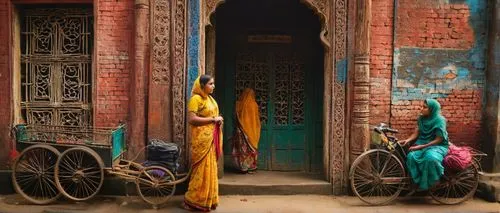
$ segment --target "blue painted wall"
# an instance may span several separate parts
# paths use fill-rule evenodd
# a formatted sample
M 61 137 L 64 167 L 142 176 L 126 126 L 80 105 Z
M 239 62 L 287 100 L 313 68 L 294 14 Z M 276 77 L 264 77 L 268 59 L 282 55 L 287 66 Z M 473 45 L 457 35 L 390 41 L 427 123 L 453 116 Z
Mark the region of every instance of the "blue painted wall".
M 483 0 L 449 0 L 449 4 L 464 3 L 468 5 L 470 14 L 469 23 L 474 32 L 474 43 L 472 48 L 467 50 L 439 48 L 401 47 L 394 50 L 393 84 L 392 95 L 392 103 L 404 100 L 422 100 L 428 98 L 445 98 L 451 93 L 453 89 L 457 90 L 468 89 L 476 90 L 484 87 L 485 78 L 487 38 L 487 1 Z M 405 14 L 398 14 L 396 9 L 395 18 Z M 397 37 L 397 31 L 394 36 Z
M 188 88 L 187 89 L 187 99 L 191 98 L 191 92 L 194 80 L 197 78 L 199 71 L 199 58 L 200 52 L 199 54 L 200 30 L 200 0 L 188 0 L 188 26 L 187 57 L 188 59 L 187 64 L 188 68 L 187 81 Z

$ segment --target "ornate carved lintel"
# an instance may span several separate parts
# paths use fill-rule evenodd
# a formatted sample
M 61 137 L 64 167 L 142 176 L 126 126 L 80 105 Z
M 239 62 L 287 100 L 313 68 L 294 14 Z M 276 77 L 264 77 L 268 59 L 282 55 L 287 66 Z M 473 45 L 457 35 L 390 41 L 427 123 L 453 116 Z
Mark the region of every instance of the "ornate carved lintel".
M 213 13 L 215 13 L 216 8 L 221 4 L 225 2 L 227 0 L 206 0 L 205 3 L 205 7 L 204 12 L 205 10 L 204 23 L 206 25 L 212 25 L 210 18 Z
M 320 17 L 321 21 L 322 30 L 320 34 L 320 38 L 325 47 L 329 49 L 331 46 L 331 42 L 330 37 L 328 34 L 330 31 L 329 19 L 330 9 L 330 5 L 332 1 L 326 0 L 300 0 L 306 5 L 310 8 Z
M 330 48 L 330 36 L 328 36 L 329 30 L 329 22 L 328 15 L 330 11 L 329 9 L 331 4 L 329 0 L 300 0 L 315 12 L 319 16 L 321 20 L 322 30 L 320 34 L 320 38 L 322 42 L 326 48 Z M 216 7 L 223 3 L 227 0 L 206 0 L 204 5 L 204 14 L 203 23 L 206 27 L 206 25 L 212 25 L 210 18 L 213 13 L 215 13 Z

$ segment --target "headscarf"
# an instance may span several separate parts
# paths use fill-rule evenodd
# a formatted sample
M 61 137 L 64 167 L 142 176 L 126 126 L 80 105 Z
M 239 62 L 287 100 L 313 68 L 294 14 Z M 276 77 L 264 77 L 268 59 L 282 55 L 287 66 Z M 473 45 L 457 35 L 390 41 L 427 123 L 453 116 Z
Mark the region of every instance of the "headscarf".
M 200 77 L 202 76 L 198 76 L 196 80 L 194 82 L 192 90 L 192 96 L 197 95 L 199 95 L 204 98 L 207 98 L 209 94 L 206 93 L 201 85 L 200 81 Z
M 445 118 L 441 114 L 441 107 L 438 101 L 431 99 L 426 99 L 425 102 L 428 107 L 429 111 L 429 116 L 421 116 L 418 118 L 419 138 L 420 140 L 424 140 L 427 143 L 435 139 L 436 136 L 440 136 L 444 140 L 439 144 L 448 145 L 448 134 L 446 128 L 446 122 Z
M 247 137 L 251 146 L 257 150 L 260 137 L 261 127 L 260 117 L 258 105 L 255 99 L 255 92 L 249 88 L 245 88 L 240 95 L 239 99 L 236 103 L 236 115 L 239 123 L 243 131 Z

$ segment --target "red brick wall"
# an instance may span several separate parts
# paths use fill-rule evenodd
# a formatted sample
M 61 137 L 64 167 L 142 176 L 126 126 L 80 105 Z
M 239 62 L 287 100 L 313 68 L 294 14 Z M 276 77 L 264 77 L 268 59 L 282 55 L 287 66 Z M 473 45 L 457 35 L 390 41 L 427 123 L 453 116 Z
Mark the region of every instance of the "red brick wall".
M 400 0 L 398 3 L 396 25 L 395 48 L 408 47 L 418 49 L 430 48 L 439 51 L 450 51 L 450 62 L 454 64 L 452 52 L 463 51 L 468 51 L 476 46 L 475 33 L 470 21 L 470 13 L 469 6 L 465 4 L 439 4 L 434 0 Z M 474 89 L 466 89 L 458 90 L 452 87 L 448 92 L 437 95 L 441 98 L 436 99 L 441 103 L 444 117 L 448 120 L 448 130 L 451 141 L 455 143 L 465 143 L 474 146 L 479 146 L 481 133 L 482 89 L 483 82 L 472 83 L 477 87 Z M 423 103 L 423 98 L 418 100 L 411 100 L 393 101 L 391 109 L 391 125 L 400 130 L 399 138 L 406 138 L 416 127 L 416 119 Z M 478 72 L 484 72 L 484 68 L 470 66 Z M 429 61 L 421 60 L 422 66 L 428 66 Z M 464 62 L 471 64 L 474 62 Z
M 133 11 L 134 1 L 95 0 L 94 5 L 97 15 L 94 20 L 95 36 L 94 53 L 95 66 L 93 71 L 96 75 L 94 105 L 94 124 L 97 126 L 115 126 L 120 121 L 127 121 L 127 115 L 129 112 L 129 73 L 131 68 L 132 50 Z M 11 72 L 9 59 L 11 42 L 10 37 L 10 6 L 11 4 L 9 0 L 0 0 L 0 116 L 0 169 L 5 168 L 8 162 L 11 140 L 9 133 L 11 122 Z
M 396 47 L 405 46 L 428 48 L 450 48 L 467 49 L 472 47 L 474 43 L 474 38 L 473 31 L 469 23 L 469 17 L 470 15 L 468 6 L 464 4 L 451 4 L 435 5 L 437 0 L 398 0 L 398 12 L 397 26 Z
M 10 25 L 11 25 L 9 20 L 10 16 L 10 2 L 7 0 L 0 0 L 0 169 L 4 169 L 7 165 L 10 148 L 11 141 L 9 136 L 9 132 L 11 119 L 11 77 L 9 60 L 10 44 Z
M 129 110 L 129 77 L 133 59 L 132 50 L 133 41 L 134 1 L 96 0 L 98 2 L 97 9 L 97 15 L 94 27 L 96 28 L 97 68 L 97 85 L 94 115 L 94 124 L 97 126 L 116 126 L 119 121 L 127 122 Z
M 447 119 L 447 128 L 449 135 L 450 141 L 456 144 L 465 144 L 477 147 L 479 146 L 481 131 L 481 118 L 482 108 L 481 101 L 483 92 L 480 90 L 453 90 L 452 93 L 445 98 L 437 98 L 438 102 L 441 104 L 443 116 Z M 416 100 L 412 101 L 401 101 L 394 105 L 391 110 L 392 116 L 391 121 L 391 125 L 401 131 L 400 132 L 399 137 L 402 139 L 410 134 L 416 127 L 416 119 L 419 115 L 423 104 L 423 100 Z
M 377 124 L 381 122 L 389 123 L 390 115 L 391 87 L 393 56 L 393 26 L 394 4 L 394 0 L 378 0 L 376 1 L 372 1 L 372 21 L 370 29 L 371 31 L 371 50 L 370 65 L 371 89 L 370 93 L 371 97 L 370 102 L 370 124 Z

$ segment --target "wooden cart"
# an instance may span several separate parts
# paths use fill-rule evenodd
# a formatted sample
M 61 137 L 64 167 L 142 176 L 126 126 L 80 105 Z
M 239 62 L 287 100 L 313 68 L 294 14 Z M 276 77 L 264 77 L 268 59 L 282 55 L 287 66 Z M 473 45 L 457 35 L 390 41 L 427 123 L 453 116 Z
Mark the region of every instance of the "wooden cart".
M 182 178 L 176 180 L 176 175 L 166 168 L 161 166 L 144 166 L 131 160 L 123 160 L 123 155 L 126 150 L 126 125 L 121 125 L 115 128 L 95 128 L 42 125 L 17 125 L 14 129 L 16 140 L 16 149 L 21 152 L 14 162 L 12 170 L 12 178 L 14 189 L 27 200 L 35 204 L 48 204 L 58 199 L 61 195 L 73 201 L 84 201 L 92 198 L 98 193 L 103 184 L 105 174 L 115 175 L 126 180 L 135 182 L 138 195 L 146 202 L 156 207 L 168 201 L 175 191 L 175 185 L 186 180 L 189 173 Z

